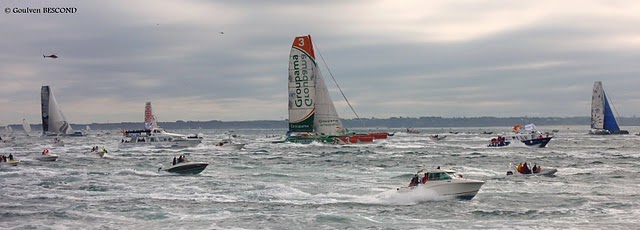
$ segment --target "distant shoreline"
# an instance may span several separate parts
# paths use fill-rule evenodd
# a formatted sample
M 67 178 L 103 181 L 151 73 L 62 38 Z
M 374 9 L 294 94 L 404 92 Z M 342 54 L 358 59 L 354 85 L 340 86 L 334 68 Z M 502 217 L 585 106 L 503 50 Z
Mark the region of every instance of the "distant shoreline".
M 357 119 L 342 119 L 343 124 L 347 129 L 370 128 L 403 128 L 407 127 L 418 128 L 434 128 L 475 127 L 508 127 L 520 124 L 524 124 L 533 123 L 540 126 L 565 125 L 590 126 L 590 117 L 506 117 L 502 118 L 496 117 L 457 117 L 453 118 L 437 117 L 416 117 L 367 118 Z M 244 121 L 220 121 L 216 120 L 208 121 L 185 121 L 179 120 L 175 122 L 158 122 L 159 126 L 168 129 L 280 129 L 287 129 L 288 125 L 288 120 L 266 120 Z M 138 129 L 142 128 L 142 121 L 137 122 L 103 123 L 79 124 L 72 124 L 72 128 L 76 130 L 83 130 L 88 124 L 92 130 L 110 130 L 131 129 Z M 626 118 L 621 116 L 618 120 L 620 126 L 640 126 L 640 118 L 634 117 Z M 11 127 L 15 130 L 22 130 L 22 124 L 12 124 Z M 31 127 L 34 131 L 42 129 L 40 124 L 32 124 Z

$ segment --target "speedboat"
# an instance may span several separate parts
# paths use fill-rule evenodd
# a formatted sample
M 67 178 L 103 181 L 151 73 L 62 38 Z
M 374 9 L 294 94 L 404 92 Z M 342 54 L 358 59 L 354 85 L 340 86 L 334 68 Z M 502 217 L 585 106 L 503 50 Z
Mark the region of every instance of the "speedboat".
M 476 195 L 485 182 L 480 180 L 476 180 L 463 178 L 461 174 L 456 174 L 455 170 L 440 169 L 430 170 L 422 169 L 416 173 L 421 176 L 426 173 L 427 179 L 426 183 L 413 186 L 397 188 L 398 192 L 403 193 L 419 190 L 424 190 L 429 191 L 444 197 L 454 197 L 460 199 L 470 200 Z
M 102 158 L 103 156 L 104 158 L 107 152 L 101 149 L 97 149 L 99 150 L 88 151 L 90 152 L 86 152 L 83 154 L 94 154 Z
M 152 128 L 154 129 L 137 130 L 133 130 L 123 131 L 124 138 L 121 140 L 120 147 L 124 147 L 147 146 L 149 145 L 157 147 L 194 147 L 200 144 L 203 139 L 203 135 L 198 135 L 190 134 L 188 135 L 172 133 L 167 132 L 163 129 L 159 128 Z
M 159 168 L 158 171 L 165 171 L 173 173 L 184 174 L 197 174 L 203 171 L 208 165 L 208 163 L 204 162 L 181 162 L 183 163 L 178 163 L 169 167 L 165 169 Z
M 44 161 L 56 161 L 58 159 L 58 155 L 47 153 L 49 154 L 44 154 L 40 155 L 37 157 L 36 158 L 37 160 Z
M 226 150 L 238 150 L 242 149 L 245 145 L 246 144 L 240 143 L 236 143 L 231 140 L 233 139 L 223 139 L 222 141 L 218 142 L 215 146 L 218 148 Z
M 446 135 L 442 136 L 438 135 L 430 135 L 430 139 L 433 140 L 437 140 L 435 141 L 440 140 L 442 140 L 446 138 L 447 137 Z
M 6 162 L 0 162 L 0 166 L 16 166 L 21 162 L 18 160 L 10 160 Z
M 411 134 L 418 134 L 421 132 L 416 129 L 410 128 L 406 128 L 406 133 Z
M 546 176 L 553 177 L 554 175 L 558 170 L 554 168 L 543 168 L 539 166 L 537 166 L 541 168 L 540 171 L 538 171 L 530 173 L 522 173 L 518 172 L 517 167 L 518 166 L 510 165 L 510 167 L 514 170 L 512 171 L 507 171 L 507 174 L 505 175 L 514 175 L 533 176 Z

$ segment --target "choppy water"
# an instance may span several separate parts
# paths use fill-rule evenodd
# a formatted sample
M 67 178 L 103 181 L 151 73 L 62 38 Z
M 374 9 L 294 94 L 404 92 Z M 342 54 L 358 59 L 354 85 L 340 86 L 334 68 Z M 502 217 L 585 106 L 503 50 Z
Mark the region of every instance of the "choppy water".
M 634 135 L 616 136 L 590 136 L 585 127 L 541 127 L 546 130 L 561 129 L 555 138 L 544 150 L 517 145 L 501 148 L 484 148 L 491 136 L 466 132 L 508 131 L 507 128 L 477 128 L 455 129 L 459 134 L 451 134 L 443 141 L 430 141 L 427 134 L 446 133 L 450 129 L 422 129 L 419 135 L 399 133 L 387 140 L 371 144 L 340 146 L 283 144 L 270 144 L 265 134 L 281 134 L 285 131 L 238 130 L 238 141 L 246 143 L 245 149 L 238 151 L 219 151 L 213 144 L 224 137 L 223 131 L 205 130 L 206 142 L 197 147 L 188 149 L 118 148 L 119 135 L 65 138 L 66 146 L 51 148 L 51 139 L 17 135 L 13 144 L 0 148 L 0 154 L 13 153 L 22 163 L 16 167 L 0 167 L 0 229 L 324 229 L 422 229 L 603 228 L 636 228 L 640 222 L 639 149 L 640 137 Z M 472 201 L 443 199 L 432 196 L 397 195 L 395 188 L 406 185 L 419 167 L 451 167 L 462 172 L 467 178 L 483 179 L 487 182 Z M 183 176 L 157 171 L 159 164 L 169 165 L 173 157 L 185 154 L 190 160 L 210 162 L 209 167 L 199 175 Z M 556 177 L 505 177 L 509 164 L 526 160 L 559 170 Z M 61 157 L 58 162 L 41 162 L 34 159 L 45 147 Z M 83 153 L 95 145 L 107 145 L 111 157 L 103 158 Z M 639 127 L 628 127 L 632 133 L 638 133 Z

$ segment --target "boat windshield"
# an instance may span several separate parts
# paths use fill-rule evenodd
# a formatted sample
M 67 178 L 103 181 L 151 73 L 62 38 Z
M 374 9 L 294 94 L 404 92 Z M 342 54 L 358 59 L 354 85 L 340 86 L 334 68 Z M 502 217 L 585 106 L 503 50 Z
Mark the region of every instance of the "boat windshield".
M 432 181 L 439 180 L 449 180 L 456 176 L 453 174 L 449 175 L 451 174 L 444 172 L 438 172 L 436 173 L 430 173 L 428 174 L 429 176 L 428 180 Z
M 447 172 L 448 176 L 451 178 L 458 178 L 458 174 L 457 176 L 454 172 Z

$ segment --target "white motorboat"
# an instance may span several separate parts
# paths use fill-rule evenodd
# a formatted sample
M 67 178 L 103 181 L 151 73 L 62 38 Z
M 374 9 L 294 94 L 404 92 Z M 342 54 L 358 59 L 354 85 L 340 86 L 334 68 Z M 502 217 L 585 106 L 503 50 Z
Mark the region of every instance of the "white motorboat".
M 230 139 L 224 139 L 216 144 L 215 147 L 219 149 L 226 150 L 239 150 L 243 148 L 246 144 L 242 143 L 235 143 L 232 139 L 228 138 Z
M 144 130 L 133 130 L 125 131 L 123 128 L 122 133 L 124 137 L 121 141 L 120 147 L 148 146 L 149 145 L 162 148 L 189 147 L 194 147 L 200 144 L 203 139 L 203 134 L 190 134 L 186 135 L 166 132 L 164 129 L 158 127 L 155 117 L 152 112 L 151 102 L 146 102 L 145 107 L 145 120 L 144 124 L 145 128 Z
M 184 174 L 197 174 L 203 171 L 208 165 L 208 163 L 204 162 L 181 162 L 183 163 L 178 163 L 174 165 L 172 165 L 164 169 L 161 167 L 157 170 L 160 171 L 165 171 L 173 173 Z
M 426 183 L 419 183 L 413 186 L 397 188 L 398 192 L 403 193 L 419 190 L 425 190 L 443 197 L 452 197 L 469 200 L 476 196 L 482 186 L 486 182 L 479 180 L 467 179 L 458 174 L 453 170 L 440 169 L 430 170 L 422 169 L 417 172 L 418 175 L 427 177 Z
M 436 141 L 445 139 L 447 136 L 445 135 L 439 135 L 435 134 L 437 135 L 430 135 L 430 139 L 433 140 L 435 140 Z
M 36 157 L 37 160 L 44 161 L 56 161 L 58 159 L 58 155 L 49 153 L 47 154 L 43 154 Z
M 194 135 L 192 134 L 188 135 L 171 133 L 167 132 L 160 128 L 155 128 L 151 130 L 134 130 L 124 131 L 124 138 L 121 140 L 120 147 L 148 146 L 148 145 L 162 148 L 163 147 L 194 147 L 200 144 L 203 139 L 202 135 Z
M 107 153 L 107 152 L 101 149 L 96 150 L 90 151 L 83 153 L 86 154 L 94 154 L 100 157 L 105 157 Z

